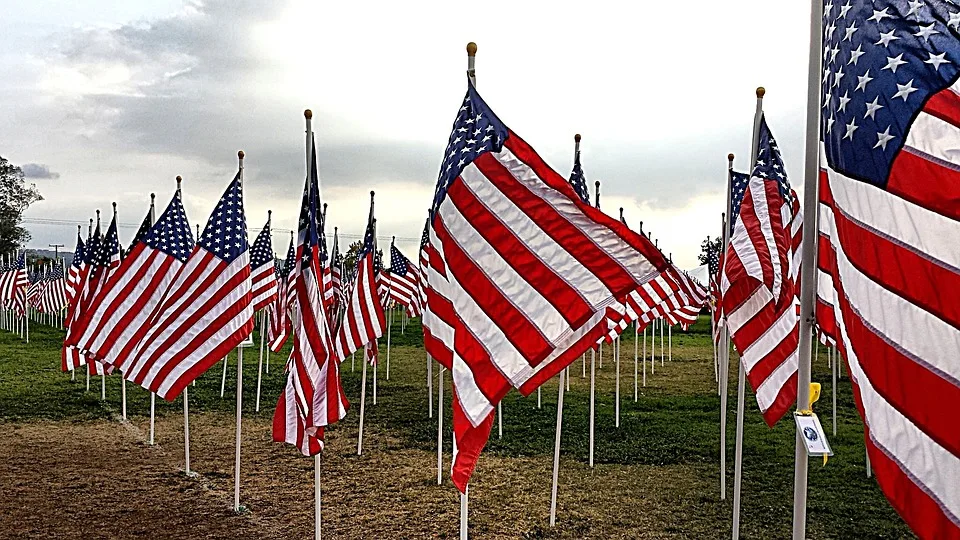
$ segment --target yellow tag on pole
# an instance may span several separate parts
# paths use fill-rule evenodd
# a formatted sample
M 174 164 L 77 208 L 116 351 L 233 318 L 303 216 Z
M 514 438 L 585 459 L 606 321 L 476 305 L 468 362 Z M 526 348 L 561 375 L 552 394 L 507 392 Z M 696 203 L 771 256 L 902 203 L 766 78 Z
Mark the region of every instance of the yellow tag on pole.
M 819 399 L 821 392 L 821 383 L 810 383 L 809 398 L 808 408 L 802 410 L 798 410 L 796 414 L 798 417 L 798 422 L 800 422 L 799 417 L 808 417 L 807 419 L 814 423 L 816 428 L 815 431 L 820 432 L 825 444 L 826 440 L 825 434 L 822 433 L 822 429 L 813 411 L 813 406 Z M 825 447 L 826 451 L 822 453 L 823 459 L 823 466 L 826 465 L 830 452 L 829 447 Z M 818 437 L 813 437 L 812 440 L 817 440 Z M 810 431 L 809 427 L 804 431 Z

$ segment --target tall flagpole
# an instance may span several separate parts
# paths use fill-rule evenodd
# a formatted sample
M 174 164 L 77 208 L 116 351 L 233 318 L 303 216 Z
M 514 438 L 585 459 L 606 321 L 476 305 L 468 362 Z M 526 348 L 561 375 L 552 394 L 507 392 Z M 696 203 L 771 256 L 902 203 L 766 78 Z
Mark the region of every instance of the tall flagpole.
M 236 398 L 236 429 L 235 452 L 234 493 L 234 511 L 239 513 L 241 509 L 240 502 L 240 459 L 241 453 L 242 387 L 242 375 L 243 345 L 237 347 L 237 375 Z M 243 184 L 243 168 L 244 153 L 241 149 L 238 154 L 241 188 Z
M 724 314 L 721 319 L 721 332 L 720 341 L 722 345 L 720 352 L 720 431 L 720 472 L 721 500 L 726 500 L 726 447 L 728 390 L 730 363 L 729 352 L 730 342 Z M 728 157 L 728 162 L 726 184 L 726 215 L 730 216 L 732 203 L 731 188 L 734 154 L 730 153 Z M 730 232 L 729 223 L 724 228 L 721 256 L 721 269 L 725 260 Z
M 799 339 L 798 388 L 797 397 L 798 409 L 807 409 L 809 402 L 809 390 L 811 379 L 811 344 L 815 313 L 814 308 L 818 228 L 819 130 L 819 121 L 821 53 L 820 49 L 822 26 L 822 0 L 813 0 L 811 4 L 810 23 L 810 47 L 808 63 L 808 86 L 804 178 L 804 213 L 801 272 L 801 314 L 799 324 Z M 796 435 L 793 540 L 802 540 L 805 536 L 808 456 L 801 435 L 798 430 Z
M 155 445 L 155 415 L 156 393 L 151 391 L 150 394 L 150 415 L 149 438 L 149 445 Z M 155 224 L 155 193 L 151 193 L 151 202 L 149 216 L 151 227 Z M 178 188 L 181 178 L 179 175 L 177 178 L 178 184 Z
M 738 380 L 737 411 L 735 439 L 735 461 L 733 515 L 732 536 L 734 540 L 739 539 L 741 500 L 742 462 L 745 395 L 745 369 L 742 361 L 738 361 Z M 762 103 L 765 92 L 763 86 L 756 89 L 757 101 L 753 129 L 749 168 L 751 176 L 754 164 L 757 158 L 760 122 L 763 114 Z
M 460 497 L 461 501 L 460 516 L 460 540 L 467 540 L 468 536 L 468 501 L 469 485 L 468 483 Z M 473 42 L 469 42 L 466 47 L 467 51 L 468 61 L 467 75 L 471 84 L 476 88 L 475 63 L 475 57 L 477 50 L 477 45 Z
M 185 459 L 184 464 L 185 473 L 188 477 L 192 476 L 190 454 L 190 439 L 189 416 L 189 411 L 188 386 L 185 386 L 182 394 L 183 400 L 184 435 L 184 455 Z M 182 198 L 182 176 L 176 176 L 177 188 L 177 196 Z
M 357 450 L 357 456 L 362 455 L 363 432 L 365 412 L 366 389 L 367 375 L 367 365 L 368 363 L 365 352 L 361 359 L 362 367 L 361 400 L 360 407 L 358 437 Z M 370 222 L 374 223 L 373 241 L 374 243 L 372 256 L 376 257 L 376 227 L 374 217 L 374 200 L 375 192 L 371 190 L 370 195 L 370 210 L 368 218 L 368 227 Z
M 443 375 L 445 368 L 441 365 L 438 376 L 438 424 L 437 447 L 437 485 L 442 485 L 442 477 L 443 457 L 442 455 L 443 447 Z
M 266 310 L 262 310 L 260 320 L 260 341 L 258 366 L 256 399 L 255 408 L 255 412 L 259 412 L 260 408 L 261 389 L 263 370 L 264 349 L 265 337 L 266 314 Z M 272 211 L 268 209 L 268 216 L 267 227 L 269 231 L 272 224 Z M 280 294 L 279 285 L 277 294 Z M 272 243 L 272 230 L 271 232 L 271 245 Z M 272 252 L 272 244 L 271 249 Z
M 321 538 L 321 497 L 320 474 L 320 454 L 314 455 L 314 478 L 315 520 L 315 538 L 318 540 Z M 304 111 L 305 123 L 305 155 L 306 177 L 310 177 L 312 166 L 312 159 L 314 150 L 312 124 L 312 112 L 309 108 Z M 293 239 L 293 233 L 291 230 L 291 242 Z
M 85 361 L 86 381 L 86 392 L 90 392 L 90 360 L 84 356 Z M 92 237 L 93 223 L 93 218 L 90 218 L 88 226 L 88 235 L 87 244 L 88 246 Z M 79 292 L 74 293 L 79 295 Z
M 387 318 L 387 346 L 386 369 L 386 380 L 390 380 L 390 358 L 391 350 L 392 316 Z M 395 240 L 395 236 L 392 236 L 391 243 L 391 275 L 393 272 L 392 253 L 394 248 Z M 392 292 L 392 286 L 393 280 L 391 276 L 390 285 L 390 292 Z M 394 309 L 390 309 L 390 314 L 392 315 Z M 390 293 L 388 293 L 388 303 L 389 301 L 389 297 Z
M 551 496 L 550 515 L 550 527 L 555 526 L 558 485 L 558 478 L 561 435 L 563 406 L 564 388 L 564 384 L 567 377 L 566 370 L 561 370 L 560 375 L 560 381 L 558 393 L 556 430 L 555 441 L 553 470 Z

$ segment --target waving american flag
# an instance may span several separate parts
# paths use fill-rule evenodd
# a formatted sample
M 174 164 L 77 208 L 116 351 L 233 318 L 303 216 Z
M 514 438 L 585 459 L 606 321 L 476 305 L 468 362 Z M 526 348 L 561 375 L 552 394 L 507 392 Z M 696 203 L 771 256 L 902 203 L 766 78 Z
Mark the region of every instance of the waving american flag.
M 342 388 L 339 373 L 339 359 L 334 355 L 331 337 L 323 302 L 323 259 L 320 230 L 320 191 L 315 142 L 312 147 L 310 172 L 306 180 L 300 215 L 298 240 L 295 263 L 292 269 L 293 297 L 293 348 L 287 364 L 288 379 L 273 418 L 273 440 L 296 445 L 304 455 L 312 455 L 320 451 L 325 427 L 338 421 L 346 415 L 347 400 Z
M 114 365 L 126 374 L 131 356 L 151 327 L 151 317 L 166 295 L 171 284 L 183 267 L 194 248 L 194 239 L 182 203 L 179 189 L 163 213 L 138 241 L 134 243 L 121 269 L 111 277 L 102 294 L 93 300 L 87 310 L 73 325 L 73 335 L 68 338 L 68 343 L 79 348 L 92 357 Z
M 278 284 L 275 272 L 271 230 L 271 220 L 269 216 L 266 224 L 257 237 L 251 249 L 251 271 L 253 303 L 253 311 L 258 311 L 268 305 L 278 294 Z
M 190 245 L 188 234 L 179 230 L 170 248 L 176 249 L 175 264 L 182 265 L 146 322 L 150 327 L 130 355 L 124 371 L 124 376 L 167 400 L 172 400 L 180 394 L 184 387 L 222 359 L 253 331 L 253 317 L 249 257 L 246 222 L 243 207 L 242 167 L 218 202 L 202 233 L 186 259 L 182 259 L 183 249 Z M 170 228 L 181 229 L 185 222 L 177 220 Z M 164 240 L 156 238 L 157 246 Z
M 567 181 L 547 166 L 531 147 L 501 123 L 470 83 L 443 157 L 433 204 L 429 243 L 428 310 L 434 317 L 429 332 L 438 339 L 429 344 L 431 356 L 452 368 L 454 421 L 458 452 L 454 461 L 453 480 L 463 491 L 489 433 L 495 406 L 512 387 L 527 395 L 604 337 L 608 330 L 608 307 L 624 302 L 626 295 L 666 271 L 670 265 L 649 241 L 583 201 Z
M 392 243 L 390 250 L 391 268 L 386 272 L 390 275 L 389 284 L 389 297 L 398 304 L 405 307 L 408 315 L 412 317 L 420 316 L 421 312 L 420 299 L 420 283 L 421 279 L 419 268 L 411 263 Z
M 883 492 L 909 525 L 921 538 L 960 538 L 960 433 L 955 412 L 960 409 L 960 312 L 956 291 L 960 288 L 960 41 L 960 7 L 956 2 L 876 0 L 824 5 L 821 134 L 817 324 L 835 341 L 848 366 L 857 407 L 863 419 L 869 457 Z
M 802 220 L 798 199 L 790 187 L 778 147 L 765 121 L 761 118 L 757 144 L 757 158 L 749 181 L 744 190 L 733 184 L 730 242 L 725 253 L 721 279 L 722 307 L 731 338 L 740 354 L 747 377 L 756 394 L 757 401 L 766 422 L 772 426 L 795 404 L 797 392 L 799 317 L 797 296 L 799 264 L 799 243 Z

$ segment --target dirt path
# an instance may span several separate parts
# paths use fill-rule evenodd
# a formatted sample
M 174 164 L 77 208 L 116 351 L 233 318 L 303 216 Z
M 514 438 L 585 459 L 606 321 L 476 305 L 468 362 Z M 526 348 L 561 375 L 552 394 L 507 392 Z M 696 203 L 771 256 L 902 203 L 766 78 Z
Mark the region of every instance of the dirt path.
M 0 425 L 0 494 L 0 538 L 174 538 L 307 538 L 313 533 L 312 460 L 299 457 L 291 447 L 270 442 L 268 420 L 254 417 L 244 422 L 242 500 L 248 511 L 239 517 L 232 512 L 233 417 L 214 413 L 201 413 L 191 416 L 192 468 L 201 473 L 197 479 L 183 475 L 182 423 L 175 416 L 158 419 L 156 448 L 141 442 L 147 427 L 145 418 L 126 426 L 115 422 L 37 422 Z M 550 459 L 542 458 L 483 457 L 475 477 L 471 500 L 471 538 L 666 538 L 678 536 L 670 523 L 692 513 L 706 524 L 712 520 L 687 495 L 698 490 L 698 472 L 686 467 L 640 467 L 602 466 L 592 471 L 577 462 L 562 465 L 558 528 L 548 529 Z M 366 433 L 364 456 L 355 456 L 355 433 L 336 429 L 330 436 L 323 465 L 324 535 L 328 538 L 457 538 L 458 496 L 450 484 L 436 486 L 435 453 L 401 448 L 399 442 L 379 433 Z

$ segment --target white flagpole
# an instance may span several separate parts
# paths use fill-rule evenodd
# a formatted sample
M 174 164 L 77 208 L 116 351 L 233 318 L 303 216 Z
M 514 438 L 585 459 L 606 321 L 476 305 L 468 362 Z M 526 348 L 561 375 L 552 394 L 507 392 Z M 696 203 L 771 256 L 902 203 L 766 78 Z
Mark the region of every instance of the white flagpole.
M 808 85 L 805 152 L 803 209 L 804 213 L 801 272 L 801 312 L 799 324 L 799 336 L 798 393 L 797 397 L 798 409 L 808 408 L 811 376 L 811 343 L 815 314 L 814 310 L 818 229 L 819 139 L 820 85 L 822 13 L 822 0 L 813 0 L 811 4 L 810 23 L 810 45 L 808 65 Z M 805 539 L 808 458 L 804 442 L 797 430 L 795 446 L 795 473 L 793 535 L 794 540 Z
M 103 367 L 104 371 L 102 376 L 101 374 L 101 401 L 105 401 L 106 400 L 105 393 L 105 388 L 106 370 L 106 366 Z
M 502 440 L 503 434 L 502 411 L 502 401 L 497 403 L 497 409 L 498 431 L 498 438 Z
M 469 485 L 467 485 L 460 497 L 460 540 L 468 540 L 468 503 Z M 468 65 L 467 74 L 471 83 L 476 87 L 475 66 L 475 57 L 477 50 L 477 45 L 473 42 L 467 44 Z M 498 405 L 498 417 L 499 415 L 499 403 Z M 456 445 L 456 441 L 454 437 L 454 445 Z
M 188 477 L 191 476 L 190 461 L 190 440 L 189 417 L 188 392 L 188 387 L 185 387 L 182 395 L 183 397 L 184 436 L 185 473 Z
M 584 353 L 581 358 L 582 362 L 582 378 L 586 378 L 586 366 L 585 353 Z
M 740 515 L 741 505 L 742 465 L 745 388 L 745 370 L 742 361 L 739 361 L 738 378 L 737 413 L 735 436 L 735 461 L 733 515 L 732 538 L 735 540 L 739 538 Z M 750 174 L 757 158 L 758 150 L 760 125 L 763 113 L 762 102 L 765 92 L 763 86 L 756 89 L 757 101 L 754 122 L 750 158 Z
M 315 499 L 315 540 L 321 540 L 321 498 L 320 475 L 320 458 L 321 454 L 317 453 L 314 457 L 314 477 Z
M 614 342 L 615 370 L 616 368 L 615 381 L 615 427 L 620 428 L 620 350 L 621 346 L 619 334 Z
M 832 365 L 832 406 L 833 404 L 832 412 L 833 436 L 836 436 L 837 432 L 837 377 L 839 356 L 835 348 L 831 350 L 833 354 Z
M 357 351 L 354 351 L 351 355 L 351 372 L 354 372 L 355 370 L 355 352 Z
M 460 540 L 468 540 L 468 506 L 469 484 L 465 487 L 465 491 L 460 496 Z
M 641 358 L 642 368 L 642 381 L 643 387 L 646 387 L 646 362 L 647 340 L 647 329 L 645 326 L 643 337 L 643 348 L 642 350 L 643 354 Z
M 537 409 L 541 409 L 542 407 L 541 394 L 541 387 L 538 386 L 537 391 Z
M 726 446 L 728 390 L 730 364 L 729 351 L 730 345 L 729 336 L 724 317 L 721 322 L 722 324 L 720 341 L 723 345 L 720 351 L 720 383 L 721 389 L 720 394 L 720 427 L 721 431 L 720 444 L 721 501 L 726 499 Z M 731 201 L 731 179 L 733 167 L 734 154 L 730 153 L 728 157 L 728 163 L 726 185 L 727 208 L 726 216 L 730 216 Z M 725 223 L 723 233 L 724 233 L 722 246 L 721 259 L 725 260 L 726 252 L 729 241 L 729 223 Z
M 672 325 L 671 325 L 669 326 L 668 327 L 668 360 L 672 362 Z
M 560 381 L 558 393 L 556 430 L 555 441 L 553 470 L 551 496 L 550 515 L 550 527 L 555 526 L 556 518 L 556 511 L 558 487 L 558 477 L 561 436 L 563 405 L 564 389 L 565 379 L 568 379 L 564 369 L 560 375 Z
M 262 383 L 263 367 L 264 340 L 265 330 L 266 312 L 261 310 L 260 325 L 260 343 L 257 380 L 257 387 L 255 407 L 255 412 L 259 412 L 260 408 L 261 388 Z
M 443 456 L 442 457 L 443 445 L 443 375 L 445 368 L 441 366 L 439 371 L 438 388 L 438 424 L 437 447 L 437 485 L 442 485 L 442 478 Z
M 599 351 L 598 355 L 599 369 L 602 369 L 603 365 L 603 341 L 601 341 L 599 345 Z
M 656 364 L 655 360 L 656 344 L 656 328 L 661 322 L 656 318 L 651 321 L 651 337 L 650 352 L 651 354 L 650 359 L 651 371 L 651 375 L 655 375 L 655 368 Z
M 155 418 L 156 396 L 155 392 L 150 392 L 150 412 L 149 435 L 149 445 L 152 446 L 155 444 Z M 151 226 L 155 225 L 155 193 L 150 193 L 151 201 L 149 212 Z M 177 189 L 179 191 L 182 178 L 177 175 Z
M 377 405 L 377 386 L 379 358 L 378 358 L 377 362 L 373 364 L 373 405 Z
M 390 367 L 392 323 L 393 319 L 394 309 L 391 308 L 388 313 L 387 322 L 387 345 L 386 368 L 386 380 L 390 381 Z M 391 253 L 394 246 L 395 240 L 395 236 L 393 236 L 391 242 Z M 390 288 L 392 292 L 392 278 Z M 392 268 L 392 261 L 391 266 Z
M 589 410 L 590 414 L 589 423 L 589 465 L 592 469 L 594 463 L 595 423 L 595 378 L 596 356 L 596 350 L 591 348 L 590 377 L 590 395 Z
M 367 374 L 367 363 L 366 353 L 364 353 L 362 359 L 362 372 L 361 395 L 360 413 L 358 434 L 357 455 L 362 455 L 363 429 L 365 413 L 366 388 Z M 371 201 L 371 206 L 369 219 L 373 219 L 373 210 L 375 191 L 370 191 Z M 376 363 L 374 366 L 374 381 L 376 381 Z M 374 221 L 374 243 L 376 236 L 376 226 Z M 376 244 L 374 244 L 374 257 L 376 253 Z
M 236 429 L 235 452 L 234 496 L 234 508 L 235 512 L 240 512 L 240 468 L 242 425 L 242 373 L 243 347 L 242 345 L 237 348 L 237 374 L 236 397 Z M 243 182 L 243 167 L 244 151 L 238 151 L 241 187 Z
M 221 385 L 221 391 L 220 396 L 222 399 L 225 395 L 225 386 L 227 371 L 228 353 L 224 356 L 223 365 L 223 369 Z
M 634 398 L 635 404 L 638 400 L 639 379 L 638 375 L 639 371 L 638 368 L 639 358 L 638 353 L 639 337 L 638 322 L 634 321 L 635 336 L 634 351 L 635 355 L 634 368 Z
M 428 417 L 433 418 L 434 413 L 433 390 L 433 363 L 428 351 L 425 355 L 426 359 L 427 388 L 428 392 Z
M 661 367 L 665 366 L 664 365 L 664 326 L 666 326 L 666 321 L 662 320 L 659 326 L 660 328 L 660 350 L 661 354 L 660 358 L 661 362 Z

